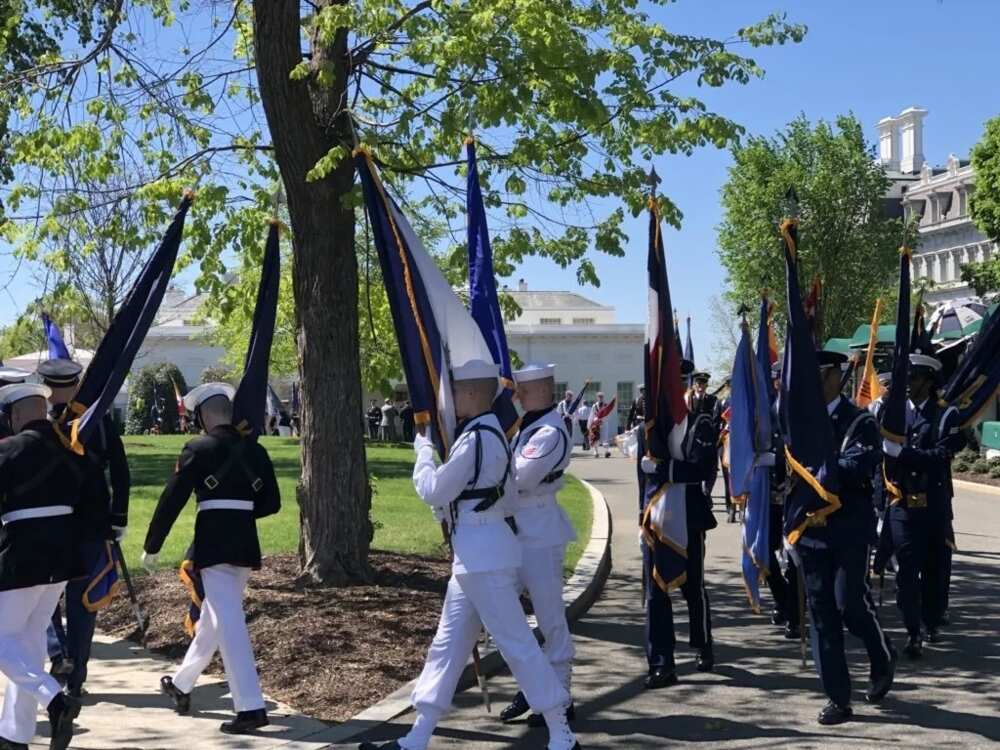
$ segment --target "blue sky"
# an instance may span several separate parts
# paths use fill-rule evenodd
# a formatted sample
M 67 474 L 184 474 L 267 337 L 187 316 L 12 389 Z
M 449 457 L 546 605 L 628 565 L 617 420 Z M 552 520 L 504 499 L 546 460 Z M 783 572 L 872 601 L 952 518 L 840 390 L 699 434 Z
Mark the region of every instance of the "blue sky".
M 807 24 L 810 30 L 802 44 L 748 51 L 766 70 L 765 78 L 742 87 L 734 85 L 697 92 L 711 108 L 743 124 L 749 133 L 771 134 L 801 112 L 813 120 L 852 111 L 865 123 L 869 140 L 875 141 L 875 123 L 883 116 L 895 114 L 913 104 L 930 110 L 925 123 L 924 153 L 932 164 L 942 164 L 951 152 L 964 159 L 981 134 L 985 120 L 1000 113 L 999 85 L 996 76 L 996 29 L 1000 27 L 1000 3 L 996 0 L 797 0 L 684 0 L 654 11 L 655 18 L 671 30 L 721 38 L 776 11 L 787 10 L 790 20 Z M 679 313 L 693 317 L 695 351 L 704 365 L 715 338 L 706 308 L 708 299 L 722 290 L 726 279 L 715 255 L 715 228 L 720 219 L 719 194 L 730 160 L 728 152 L 707 148 L 689 157 L 665 157 L 656 163 L 663 189 L 685 214 L 682 229 L 666 231 L 673 296 Z M 579 289 L 586 296 L 617 307 L 619 322 L 645 321 L 645 218 L 638 219 L 627 226 L 632 241 L 624 258 L 594 257 L 602 282 L 600 289 Z M 532 289 L 578 289 L 573 270 L 563 271 L 547 260 L 530 260 L 512 278 L 525 277 Z M 9 323 L 36 293 L 21 275 L 0 298 L 0 324 Z M 0 257 L 0 278 L 5 281 L 13 267 L 9 257 Z

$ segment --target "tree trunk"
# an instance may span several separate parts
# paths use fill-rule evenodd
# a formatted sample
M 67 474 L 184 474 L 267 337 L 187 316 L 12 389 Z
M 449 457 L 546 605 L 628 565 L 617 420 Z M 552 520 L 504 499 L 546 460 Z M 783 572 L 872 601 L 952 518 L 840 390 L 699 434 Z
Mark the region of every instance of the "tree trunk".
M 345 56 L 346 34 L 340 35 L 331 48 L 312 47 L 313 66 L 329 60 L 339 72 L 333 87 L 321 90 L 311 82 L 290 80 L 289 74 L 301 59 L 300 0 L 254 0 L 256 65 L 260 92 L 287 198 L 293 238 L 293 275 L 302 406 L 302 474 L 298 492 L 300 511 L 300 564 L 303 578 L 316 583 L 340 585 L 348 582 L 372 580 L 372 572 L 367 560 L 373 529 L 369 516 L 371 502 L 361 425 L 362 415 L 357 316 L 358 272 L 354 244 L 354 214 L 346 199 L 353 188 L 353 163 L 347 158 L 324 179 L 307 183 L 305 174 L 337 143 L 350 143 L 347 116 L 335 114 L 346 86 Z

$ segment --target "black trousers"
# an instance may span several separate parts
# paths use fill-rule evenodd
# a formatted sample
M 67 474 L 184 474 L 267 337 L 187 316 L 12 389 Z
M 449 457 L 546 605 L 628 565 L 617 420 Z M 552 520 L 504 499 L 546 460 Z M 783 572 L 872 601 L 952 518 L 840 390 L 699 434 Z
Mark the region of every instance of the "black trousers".
M 898 567 L 896 576 L 897 590 L 897 605 L 901 612 L 908 635 L 912 637 L 920 636 L 921 626 L 934 629 L 940 625 L 942 616 L 947 606 L 951 567 L 951 551 L 948 545 L 948 526 L 946 522 L 928 517 L 926 511 L 891 506 L 889 519 Z
M 774 609 L 781 613 L 793 627 L 799 627 L 798 568 L 790 558 L 786 570 L 782 571 L 778 558 L 778 553 L 783 547 L 783 526 L 782 506 L 771 503 L 770 510 L 769 544 L 770 542 L 768 585 L 774 601 Z
M 810 540 L 806 538 L 796 546 L 800 556 L 811 621 L 812 653 L 824 692 L 838 706 L 849 706 L 851 695 L 851 682 L 844 649 L 844 628 L 863 641 L 869 657 L 871 678 L 878 678 L 886 673 L 892 648 L 880 625 L 870 593 L 867 574 L 870 551 L 868 546 L 851 541 L 832 544 L 824 547 L 806 546 Z
M 578 420 L 578 424 L 582 435 L 583 445 L 583 450 L 589 450 L 589 433 L 587 425 L 587 420 Z
M 673 669 L 675 665 L 674 654 L 676 639 L 671 599 L 651 577 L 652 565 L 650 550 L 643 544 L 644 564 L 644 575 L 646 579 L 646 653 L 650 670 L 657 668 Z M 696 650 L 712 644 L 710 603 L 704 580 L 705 531 L 689 529 L 688 534 L 686 582 L 679 588 L 687 603 L 689 620 L 689 645 Z

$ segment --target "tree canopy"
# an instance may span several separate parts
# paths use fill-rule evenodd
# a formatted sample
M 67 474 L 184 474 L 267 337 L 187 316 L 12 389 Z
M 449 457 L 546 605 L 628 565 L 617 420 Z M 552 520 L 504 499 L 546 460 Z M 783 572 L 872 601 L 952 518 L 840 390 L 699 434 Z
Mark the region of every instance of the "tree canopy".
M 982 138 L 972 150 L 971 160 L 975 176 L 975 189 L 971 196 L 970 213 L 977 226 L 987 237 L 995 242 L 1000 242 L 1000 116 L 987 121 Z M 986 261 L 964 265 L 962 269 L 962 279 L 971 285 L 979 295 L 1000 292 L 1000 256 L 995 256 Z

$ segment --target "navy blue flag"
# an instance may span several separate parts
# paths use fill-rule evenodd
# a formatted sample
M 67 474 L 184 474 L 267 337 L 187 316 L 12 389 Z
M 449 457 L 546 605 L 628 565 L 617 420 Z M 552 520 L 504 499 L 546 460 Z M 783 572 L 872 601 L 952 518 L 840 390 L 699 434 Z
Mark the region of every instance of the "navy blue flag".
M 279 224 L 276 220 L 271 220 L 262 263 L 261 273 L 248 348 L 245 360 L 243 374 L 233 399 L 233 424 L 245 434 L 256 435 L 265 434 L 265 419 L 268 390 L 268 371 L 275 325 L 280 281 L 280 257 Z
M 454 436 L 456 422 L 451 384 L 451 368 L 473 360 L 492 361 L 492 355 L 480 329 L 417 237 L 393 199 L 387 194 L 369 154 L 363 149 L 356 149 L 355 158 L 388 298 L 416 425 L 427 427 L 441 459 L 446 461 Z
M 648 314 L 644 358 L 645 392 L 646 396 L 644 434 L 645 455 L 655 460 L 684 459 L 682 444 L 686 431 L 688 412 L 681 375 L 681 351 L 672 309 L 665 253 L 656 203 L 651 199 L 649 203 L 650 219 L 647 263 L 648 281 Z M 641 526 L 644 541 L 651 553 L 652 577 L 660 589 L 669 591 L 683 584 L 686 579 L 687 552 L 686 485 L 657 481 L 655 475 L 648 475 L 640 502 L 643 510 Z
M 694 364 L 695 362 L 692 338 L 691 335 L 691 318 L 687 316 L 686 323 L 687 328 L 686 335 L 686 339 L 684 351 L 684 358 Z
M 570 408 L 568 410 L 568 415 L 572 417 L 576 412 L 580 405 L 586 392 L 591 385 L 591 381 L 587 380 L 571 404 Z
M 892 380 L 880 415 L 882 437 L 898 444 L 905 444 L 909 372 L 909 356 L 911 348 L 910 311 L 911 285 L 911 251 L 905 247 L 900 249 L 899 286 L 893 359 Z M 884 474 L 886 490 L 895 503 L 903 496 L 898 484 L 900 469 L 897 458 L 884 454 Z M 923 325 L 919 323 L 920 311 L 914 322 L 915 329 Z
M 786 462 L 790 472 L 791 489 L 785 501 L 783 532 L 788 543 L 795 544 L 809 525 L 823 525 L 827 516 L 840 508 L 837 466 L 837 447 L 822 390 L 813 334 L 802 304 L 797 269 L 797 219 L 786 219 L 781 225 L 786 267 L 787 323 L 779 402 L 779 419 L 785 444 Z
M 941 399 L 958 410 L 962 428 L 975 425 L 1000 391 L 1000 314 L 994 313 L 985 322 L 965 355 L 941 392 Z
M 117 547 L 106 541 L 89 575 L 89 581 L 82 595 L 82 604 L 88 612 L 94 613 L 108 606 L 117 594 L 122 584 L 119 574 L 119 561 Z
M 60 329 L 51 319 L 48 314 L 43 312 L 42 315 L 43 324 L 47 341 L 49 359 L 64 359 L 68 360 L 72 359 L 63 339 Z
M 469 299 L 470 313 L 480 328 L 492 355 L 492 360 L 499 365 L 503 389 L 495 401 L 493 408 L 508 438 L 512 438 L 518 427 L 519 417 L 513 402 L 514 386 L 509 352 L 505 332 L 502 313 L 499 303 L 485 208 L 480 187 L 474 140 L 470 139 L 466 141 L 468 166 L 467 173 L 467 196 Z
M 59 433 L 70 423 L 68 446 L 77 453 L 84 453 L 86 445 L 112 404 L 130 370 L 135 357 L 154 319 L 170 280 L 183 233 L 184 221 L 194 195 L 188 191 L 183 199 L 159 246 L 147 261 L 129 294 L 112 321 L 84 375 L 74 400 L 64 414 Z

